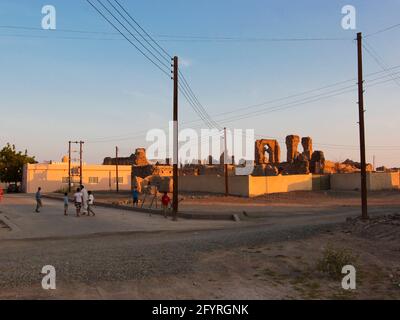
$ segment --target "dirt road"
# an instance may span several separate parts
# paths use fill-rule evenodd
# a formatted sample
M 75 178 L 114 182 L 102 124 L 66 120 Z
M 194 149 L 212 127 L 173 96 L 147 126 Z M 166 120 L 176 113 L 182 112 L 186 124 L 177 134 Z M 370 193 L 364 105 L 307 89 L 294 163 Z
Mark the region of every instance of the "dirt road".
M 322 211 L 295 215 L 281 213 L 277 216 L 255 218 L 248 224 L 214 230 L 177 230 L 146 232 L 114 233 L 98 235 L 85 235 L 67 238 L 28 240 L 1 240 L 0 247 L 0 298 L 6 299 L 19 298 L 69 298 L 172 299 L 208 298 L 215 299 L 280 299 L 319 298 L 326 299 L 343 298 L 400 299 L 400 252 L 397 239 L 383 237 L 371 238 L 349 228 L 345 221 L 348 216 L 356 217 L 359 213 L 356 209 L 343 207 L 341 211 Z M 357 258 L 354 262 L 357 272 L 357 289 L 353 291 L 343 291 L 340 280 L 333 279 L 317 270 L 316 266 L 327 246 L 347 249 Z M 45 265 L 54 265 L 57 273 L 57 290 L 46 291 L 41 288 L 41 268 Z M 395 213 L 400 211 L 398 206 L 383 206 L 371 210 L 373 215 L 379 216 L 386 213 Z

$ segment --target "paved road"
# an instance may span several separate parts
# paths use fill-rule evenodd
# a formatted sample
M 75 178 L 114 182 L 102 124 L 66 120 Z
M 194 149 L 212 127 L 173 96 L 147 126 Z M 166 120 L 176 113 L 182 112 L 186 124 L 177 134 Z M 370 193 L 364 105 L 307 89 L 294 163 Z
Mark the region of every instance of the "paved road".
M 166 221 L 161 217 L 148 217 L 138 213 L 128 213 L 136 217 L 126 218 L 128 222 L 135 221 L 136 225 L 133 231 L 123 230 L 124 233 L 110 232 L 99 235 L 91 233 L 86 234 L 78 233 L 73 237 L 66 237 L 39 239 L 9 239 L 0 241 L 0 288 L 5 292 L 13 288 L 32 286 L 39 287 L 42 276 L 39 272 L 44 265 L 53 265 L 57 271 L 57 280 L 61 283 L 79 282 L 91 285 L 102 282 L 138 280 L 154 275 L 189 274 L 196 271 L 196 262 L 199 254 L 221 249 L 226 250 L 243 246 L 250 246 L 292 239 L 300 239 L 333 227 L 344 222 L 346 217 L 359 215 L 359 209 L 344 208 L 336 212 L 321 212 L 317 214 L 302 214 L 294 216 L 279 214 L 268 218 L 252 219 L 248 222 L 240 223 L 203 222 L 207 224 L 196 230 L 192 222 L 199 225 L 200 221 L 180 221 L 181 225 Z M 20 204 L 10 203 L 2 206 L 3 215 L 17 216 L 17 221 L 25 214 L 31 215 L 40 222 L 45 218 L 50 219 L 51 213 L 41 213 L 44 217 L 26 211 L 26 197 L 15 199 Z M 60 225 L 57 230 L 62 230 L 66 224 L 69 231 L 77 223 L 85 223 L 93 218 L 80 218 L 66 217 L 70 222 Z M 108 215 L 115 214 L 114 210 L 105 209 L 98 213 L 106 216 L 101 224 L 114 223 Z M 137 232 L 145 229 L 139 224 L 154 219 L 154 228 L 145 232 Z M 380 214 L 392 212 L 399 208 L 370 209 L 372 214 Z M 170 228 L 159 228 L 161 223 L 174 225 Z M 222 224 L 216 229 L 212 229 L 212 223 Z M 57 216 L 53 222 L 65 218 Z M 98 225 L 90 222 L 92 227 Z M 53 205 L 60 204 L 56 201 Z
M 75 215 L 73 204 L 70 204 L 69 212 L 69 216 L 63 216 L 63 202 L 57 200 L 43 199 L 44 206 L 39 214 L 34 212 L 35 202 L 31 195 L 22 194 L 8 195 L 0 206 L 0 219 L 11 227 L 11 232 L 6 232 L 4 228 L 0 228 L 0 239 L 54 238 L 71 237 L 92 234 L 127 232 L 142 232 L 192 230 L 209 229 L 235 227 L 235 221 L 198 221 L 182 219 L 176 222 L 158 215 L 149 216 L 148 214 L 98 207 L 94 209 L 96 213 L 96 217 L 89 217 L 85 216 L 78 218 Z

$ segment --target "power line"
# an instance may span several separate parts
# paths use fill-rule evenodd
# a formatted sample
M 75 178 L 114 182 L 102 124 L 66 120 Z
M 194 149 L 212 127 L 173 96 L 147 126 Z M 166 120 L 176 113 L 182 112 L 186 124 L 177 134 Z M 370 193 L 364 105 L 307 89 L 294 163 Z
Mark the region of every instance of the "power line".
M 45 29 L 37 27 L 25 26 L 4 25 L 0 25 L 0 29 L 10 29 L 25 30 L 40 31 L 56 33 L 62 32 L 63 33 L 72 33 L 93 34 L 97 34 L 112 35 L 116 35 L 120 36 L 120 33 L 116 32 L 98 31 L 76 30 L 78 29 L 65 29 L 61 28 L 53 29 Z
M 180 87 L 181 91 L 192 107 L 195 111 L 206 124 L 210 125 L 215 125 L 210 117 L 193 92 L 186 80 L 182 83 L 184 88 Z M 147 47 L 134 35 L 130 31 L 119 19 L 115 17 L 111 11 L 99 0 L 97 0 L 110 15 L 127 31 L 159 62 L 163 65 L 167 67 L 168 66 L 164 63 Z M 131 27 L 151 46 L 151 48 L 157 52 L 161 58 L 168 60 L 165 56 L 150 43 L 125 17 L 109 0 L 107 1 L 111 6 L 129 25 Z M 149 35 L 125 9 L 119 2 L 115 0 L 115 1 L 121 8 L 142 31 L 151 38 L 154 43 L 170 58 L 170 55 Z
M 155 43 L 158 48 L 167 55 L 167 57 L 171 59 L 173 57 L 161 46 L 160 46 L 154 38 L 138 23 L 120 3 L 118 0 L 114 0 L 122 9 L 131 19 L 145 34 L 151 41 Z M 144 36 L 143 38 L 145 39 Z
M 354 85 L 348 87 L 339 89 L 331 91 L 336 93 L 330 95 L 326 95 L 326 93 L 317 95 L 313 97 L 309 97 L 305 98 L 295 101 L 278 105 L 273 107 L 262 109 L 257 111 L 251 112 L 236 116 L 230 117 L 232 118 L 224 119 L 223 124 L 236 121 L 245 119 L 278 111 L 280 111 L 306 104 L 319 101 L 325 99 L 341 95 L 355 91 Z
M 291 98 L 299 97 L 307 94 L 320 91 L 334 87 L 343 84 L 354 81 L 357 79 L 353 78 L 331 84 L 313 89 L 297 93 L 283 97 L 274 99 L 267 101 L 247 106 L 236 108 L 232 110 L 212 115 L 214 117 L 230 114 L 238 112 L 242 110 L 246 110 L 253 109 L 267 105 L 277 102 L 290 99 Z M 368 77 L 379 74 L 386 71 L 379 71 L 373 73 L 367 74 L 366 77 Z M 400 68 L 400 65 L 399 65 L 388 68 L 387 71 L 394 70 Z M 378 79 L 374 79 L 373 82 Z M 354 86 L 356 85 L 354 82 Z
M 145 57 L 161 71 L 169 77 L 170 77 L 170 74 L 167 72 L 161 67 L 144 52 L 137 46 L 117 27 L 94 5 L 90 0 L 85 0 L 108 22 L 114 29 L 115 29 L 132 45 Z
M 126 27 L 124 23 L 123 23 L 106 7 L 101 0 L 97 0 L 98 3 L 115 19 L 131 36 L 148 52 L 161 64 L 168 69 L 171 67 L 165 63 L 166 62 L 161 61 L 159 57 L 158 57 L 149 49 Z M 126 21 L 127 21 L 125 17 L 123 15 L 122 18 Z M 117 11 L 121 16 L 121 14 L 117 9 Z M 115 8 L 114 5 L 113 8 Z
M 400 23 L 394 25 L 392 25 L 384 28 L 372 33 L 368 34 L 365 36 L 363 37 L 365 38 L 377 35 L 378 34 L 380 34 L 396 28 L 400 27 Z
M 256 37 L 252 37 L 216 36 L 186 35 L 175 35 L 161 34 L 152 36 L 143 28 L 140 25 L 118 1 L 114 0 L 139 28 L 145 33 L 146 37 L 157 45 L 166 55 L 171 56 L 163 47 L 158 45 L 155 37 L 159 38 L 158 41 L 165 41 L 204 42 L 298 42 L 333 41 L 352 41 L 352 38 L 340 38 L 318 37 L 309 37 L 311 38 L 303 37 L 276 38 Z M 0 28 L 3 29 L 31 30 L 36 31 L 49 31 L 55 33 L 61 32 L 68 33 L 96 34 L 111 35 L 115 36 L 121 34 L 119 33 L 102 31 L 94 31 L 71 29 L 66 29 L 46 30 L 37 27 L 6 25 L 1 25 Z M 110 4 L 109 0 L 107 0 Z
M 222 125 L 227 123 L 245 119 L 273 112 L 280 111 L 292 108 L 306 104 L 315 102 L 329 98 L 334 97 L 356 91 L 355 90 L 355 85 L 349 86 L 316 95 L 309 97 L 304 98 L 294 101 L 267 108 L 252 112 L 249 112 L 244 114 L 231 117 L 223 120 Z M 375 83 L 376 78 L 375 80 L 370 81 L 373 82 L 365 87 L 372 87 L 392 80 L 392 79 L 380 81 Z
M 117 41 L 126 40 L 122 38 L 120 39 L 113 38 L 83 37 L 63 36 L 48 36 L 42 35 L 44 36 L 38 35 L 34 35 L 14 34 L 0 34 L 0 37 L 21 38 L 25 38 L 32 39 L 36 38 L 37 39 L 51 39 L 58 40 L 56 39 L 67 40 L 84 40 L 105 41 Z
M 388 67 L 381 57 L 379 55 L 371 45 L 365 40 L 364 39 L 364 43 L 363 47 L 367 52 L 374 60 L 383 70 L 383 71 L 388 72 L 389 75 L 398 86 L 400 86 L 400 82 L 395 80 L 392 73 L 389 72 Z
M 276 102 L 289 99 L 295 97 L 301 96 L 306 94 L 337 86 L 338 85 L 347 83 L 356 80 L 354 79 L 349 79 L 314 89 L 291 95 L 285 97 L 279 98 L 255 105 L 248 106 L 235 109 L 236 111 L 245 110 L 249 108 L 253 108 L 255 106 L 262 106 L 267 105 L 272 103 L 270 102 Z M 324 95 L 331 93 L 338 93 L 342 90 L 356 86 L 356 83 L 354 85 L 338 89 L 333 90 L 297 100 L 285 103 L 285 104 L 272 107 L 273 108 L 263 109 L 264 110 L 269 111 L 281 106 L 291 105 L 291 104 L 303 102 L 302 104 L 307 103 L 309 99 L 314 99 L 319 97 L 324 98 Z M 134 138 L 143 136 L 147 131 L 143 130 L 137 132 L 120 135 L 101 138 L 96 139 L 96 141 L 90 141 L 97 143 L 117 141 L 115 140 L 111 140 L 97 141 L 103 139 L 118 138 L 123 139 L 118 141 L 127 140 Z M 371 87 L 369 86 L 385 83 L 392 80 L 384 80 L 389 75 L 385 75 L 366 81 L 367 85 L 366 87 Z M 385 72 L 383 71 L 380 71 L 367 74 L 366 77 L 370 77 L 374 75 L 378 75 Z M 184 124 L 188 124 L 195 123 L 199 122 L 199 120 L 185 121 Z M 388 68 L 387 70 L 394 70 L 400 68 L 400 65 L 399 65 Z M 222 113 L 213 115 L 215 117 L 227 114 L 233 112 L 226 112 Z M 397 72 L 392 75 L 400 74 L 400 70 Z M 382 81 L 376 81 L 384 79 Z M 206 121 L 202 119 L 201 121 Z
M 254 116 L 261 115 L 265 113 L 273 112 L 297 106 L 309 102 L 313 102 L 315 98 L 321 97 L 321 99 L 336 96 L 342 94 L 353 91 L 354 89 L 346 90 L 355 86 L 354 85 L 349 86 L 333 90 L 297 100 L 281 104 L 267 108 L 264 108 L 260 110 L 249 112 L 239 115 L 224 119 L 224 123 L 245 119 Z M 336 92 L 336 94 L 327 96 L 327 94 L 331 94 Z M 228 112 L 226 113 L 232 113 L 240 110 Z M 315 100 L 315 101 L 319 101 L 320 99 Z M 242 111 L 247 109 L 243 108 Z M 225 115 L 224 113 L 220 115 Z
M 139 35 L 154 51 L 158 53 L 159 56 L 163 59 L 167 61 L 167 63 L 170 63 L 171 56 L 167 52 L 166 56 L 159 50 L 153 46 L 154 45 L 141 34 L 135 26 L 133 26 L 116 7 L 112 4 L 110 0 L 106 0 L 122 18 L 136 31 Z M 129 14 L 124 8 L 117 0 L 116 2 L 129 17 L 139 26 L 140 26 Z M 134 38 L 138 41 L 137 37 Z M 141 26 L 141 30 L 144 30 Z M 149 52 L 150 52 L 150 50 L 146 48 Z M 143 43 L 142 46 L 144 46 Z M 156 43 L 154 40 L 153 41 Z
M 211 122 L 206 118 L 198 108 L 193 100 L 193 99 L 188 92 L 187 89 L 180 84 L 179 85 L 179 90 L 193 109 L 199 116 L 204 122 L 207 126 L 211 128 L 212 126 Z
M 217 122 L 213 120 L 203 106 L 198 99 L 196 95 L 193 91 L 185 77 L 182 72 L 179 71 L 179 76 L 182 81 L 181 82 L 183 85 L 187 90 L 194 101 L 198 108 L 205 117 L 207 120 L 211 125 L 211 127 L 215 127 L 221 130 L 222 130 L 222 128 Z

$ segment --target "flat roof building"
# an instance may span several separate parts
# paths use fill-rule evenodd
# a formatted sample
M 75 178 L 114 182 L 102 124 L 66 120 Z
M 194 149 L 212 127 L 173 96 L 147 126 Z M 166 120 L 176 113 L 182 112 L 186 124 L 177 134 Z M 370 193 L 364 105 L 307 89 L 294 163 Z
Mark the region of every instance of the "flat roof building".
M 26 164 L 23 169 L 22 191 L 28 193 L 32 193 L 36 192 L 38 187 L 41 187 L 43 192 L 67 191 L 69 182 L 68 167 L 68 159 L 63 158 L 63 162 L 56 162 L 33 164 Z M 108 191 L 112 190 L 116 190 L 116 166 L 112 165 L 82 164 L 82 184 L 89 190 L 104 190 Z M 132 167 L 129 165 L 119 165 L 118 170 L 119 190 L 131 190 L 131 177 Z M 71 185 L 72 189 L 79 187 L 79 163 L 71 163 Z

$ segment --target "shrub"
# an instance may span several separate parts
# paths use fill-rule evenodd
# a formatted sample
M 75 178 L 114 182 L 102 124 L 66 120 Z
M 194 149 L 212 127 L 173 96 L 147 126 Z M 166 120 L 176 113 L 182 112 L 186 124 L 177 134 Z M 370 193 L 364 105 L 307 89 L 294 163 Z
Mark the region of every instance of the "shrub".
M 327 274 L 331 277 L 335 279 L 340 279 L 342 275 L 342 268 L 347 265 L 354 265 L 355 261 L 356 261 L 356 257 L 352 255 L 351 251 L 343 248 L 335 248 L 328 246 L 323 250 L 322 258 L 318 261 L 317 265 L 317 269 L 322 272 Z

